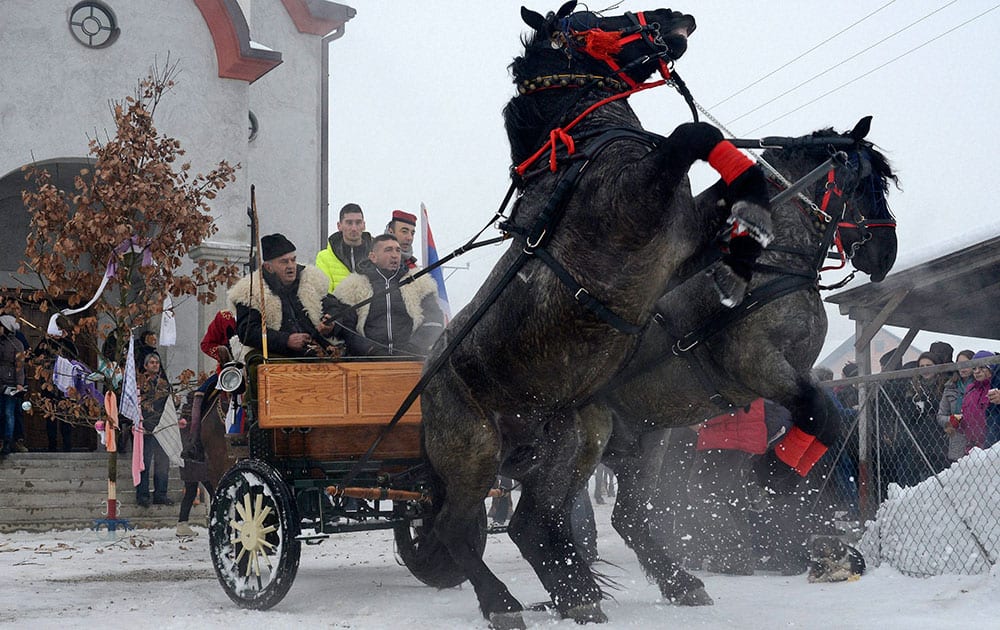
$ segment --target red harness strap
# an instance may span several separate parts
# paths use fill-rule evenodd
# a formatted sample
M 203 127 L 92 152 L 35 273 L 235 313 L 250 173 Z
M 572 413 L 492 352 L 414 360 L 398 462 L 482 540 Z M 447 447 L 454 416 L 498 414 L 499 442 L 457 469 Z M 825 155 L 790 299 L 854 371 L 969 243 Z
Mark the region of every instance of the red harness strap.
M 670 80 L 671 74 L 668 65 L 661 55 L 658 60 L 661 75 L 664 80 Z M 647 26 L 645 11 L 636 14 L 639 22 L 642 26 Z
M 550 139 L 538 150 L 514 169 L 518 175 L 523 176 L 530 166 L 540 158 L 547 150 L 551 150 L 549 167 L 552 172 L 556 172 L 556 152 L 557 148 L 554 140 L 557 139 L 561 141 L 567 146 L 568 154 L 572 155 L 575 151 L 575 145 L 568 131 L 596 109 L 610 102 L 628 97 L 638 92 L 648 89 L 658 87 L 666 83 L 665 79 L 640 85 L 628 91 L 606 97 L 590 106 L 576 118 L 564 127 L 553 129 L 550 133 Z
M 831 266 L 821 267 L 819 271 L 838 270 L 846 267 L 847 261 L 840 232 L 840 227 L 857 227 L 856 225 L 850 224 L 842 221 L 837 224 L 838 229 L 835 233 L 833 242 L 840 260 L 839 264 Z M 827 177 L 827 186 L 821 204 L 821 210 L 829 215 L 828 206 L 833 195 L 836 195 L 839 199 L 842 195 L 842 190 L 836 185 L 835 171 L 831 169 Z

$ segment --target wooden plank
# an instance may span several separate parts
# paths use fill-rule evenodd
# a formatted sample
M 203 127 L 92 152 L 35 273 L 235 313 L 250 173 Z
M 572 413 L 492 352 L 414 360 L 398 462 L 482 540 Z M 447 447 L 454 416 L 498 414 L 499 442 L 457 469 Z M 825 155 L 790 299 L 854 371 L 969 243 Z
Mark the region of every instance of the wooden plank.
M 381 424 L 329 426 L 309 429 L 287 428 L 273 431 L 274 455 L 280 458 L 307 458 L 321 460 L 357 459 L 367 451 L 387 422 L 388 418 Z M 400 424 L 396 425 L 381 443 L 373 455 L 373 460 L 408 459 L 420 458 L 420 424 Z
M 414 361 L 326 362 L 301 362 L 288 362 L 264 364 L 258 367 L 259 423 L 262 428 L 386 425 L 419 379 L 423 363 Z M 417 399 L 398 424 L 420 424 L 420 407 Z

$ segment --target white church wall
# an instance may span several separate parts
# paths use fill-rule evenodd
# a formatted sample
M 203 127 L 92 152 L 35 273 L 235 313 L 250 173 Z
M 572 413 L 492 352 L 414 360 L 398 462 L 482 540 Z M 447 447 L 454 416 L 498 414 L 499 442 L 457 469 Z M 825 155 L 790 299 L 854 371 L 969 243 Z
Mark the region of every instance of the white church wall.
M 0 78 L 0 177 L 34 160 L 87 156 L 89 137 L 105 138 L 111 132 L 110 100 L 128 97 L 153 65 L 178 62 L 177 84 L 155 111 L 159 132 L 178 138 L 187 154 L 181 159 L 192 162 L 192 172 L 205 172 L 221 160 L 242 164 L 236 179 L 211 203 L 219 230 L 211 241 L 240 245 L 247 243 L 246 208 L 249 192 L 247 129 L 248 84 L 238 79 L 219 79 L 215 48 L 206 21 L 193 2 L 150 0 L 105 0 L 117 18 L 121 36 L 107 48 L 93 49 L 78 43 L 69 30 L 69 15 L 77 0 L 4 0 L 0 5 L 0 46 L 5 68 Z M 192 298 L 178 306 L 178 346 L 169 352 L 170 376 L 197 365 L 198 343 L 206 321 Z M 24 244 L 4 243 L 6 247 Z
M 249 146 L 250 166 L 246 171 L 247 183 L 255 185 L 262 233 L 282 232 L 296 245 L 300 262 L 313 263 L 320 240 L 320 213 L 321 69 L 322 37 L 299 32 L 281 3 L 273 0 L 255 0 L 249 17 L 252 39 L 282 52 L 283 64 L 250 85 L 250 107 L 259 121 L 259 133 Z

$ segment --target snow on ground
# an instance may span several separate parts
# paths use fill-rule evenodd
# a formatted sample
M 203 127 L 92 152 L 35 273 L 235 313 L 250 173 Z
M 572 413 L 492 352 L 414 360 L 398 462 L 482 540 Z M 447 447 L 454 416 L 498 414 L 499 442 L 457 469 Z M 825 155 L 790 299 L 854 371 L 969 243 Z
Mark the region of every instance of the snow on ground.
M 931 477 L 913 487 L 901 488 L 893 483 L 889 487 L 888 498 L 879 507 L 874 524 L 870 522 L 858 546 L 871 566 L 885 562 L 908 575 L 925 576 L 953 573 L 976 574 L 990 571 L 990 567 L 984 556 L 994 559 L 1000 558 L 1000 503 L 996 499 L 1000 482 L 1000 442 L 988 450 L 975 449 L 935 477 Z
M 304 546 L 298 575 L 287 597 L 270 611 L 242 611 L 229 600 L 216 580 L 209 556 L 205 528 L 198 528 L 202 535 L 190 541 L 177 541 L 172 530 L 142 530 L 115 542 L 89 531 L 53 532 L 45 534 L 18 533 L 0 538 L 0 628 L 58 629 L 155 627 L 159 629 L 231 627 L 304 630 L 314 628 L 437 630 L 486 628 L 469 585 L 439 592 L 418 583 L 394 557 L 391 531 L 340 534 L 318 546 Z M 603 628 L 674 628 L 715 629 L 834 628 L 925 629 L 997 627 L 1000 622 L 1000 569 L 978 575 L 947 575 L 928 578 L 907 577 L 885 563 L 853 583 L 808 584 L 805 575 L 734 577 L 700 573 L 716 603 L 712 607 L 686 608 L 661 603 L 657 589 L 646 581 L 634 557 L 610 527 L 610 505 L 596 505 L 600 553 L 612 565 L 603 567 L 622 587 L 604 607 L 610 621 Z M 490 535 L 486 561 L 524 604 L 545 600 L 541 586 L 506 535 Z M 530 628 L 578 628 L 548 613 L 531 612 L 524 615 Z

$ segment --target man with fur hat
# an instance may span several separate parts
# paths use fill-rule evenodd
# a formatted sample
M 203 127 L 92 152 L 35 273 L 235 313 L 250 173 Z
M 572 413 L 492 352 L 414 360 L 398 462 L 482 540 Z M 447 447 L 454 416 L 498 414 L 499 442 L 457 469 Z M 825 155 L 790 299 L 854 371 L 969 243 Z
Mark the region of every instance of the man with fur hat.
M 327 337 L 334 327 L 322 321 L 322 302 L 327 293 L 328 279 L 324 273 L 315 267 L 297 264 L 295 247 L 283 234 L 271 234 L 261 238 L 261 247 L 263 274 L 257 272 L 241 279 L 228 291 L 228 298 L 236 315 L 236 331 L 239 341 L 250 348 L 262 349 L 262 326 L 266 325 L 269 354 L 291 357 L 314 356 L 331 344 Z M 260 313 L 260 293 L 263 289 L 265 316 Z
M 402 263 L 410 270 L 417 268 L 417 259 L 414 255 L 412 246 L 415 236 L 417 217 L 414 215 L 401 210 L 394 210 L 392 214 L 392 218 L 388 224 L 385 233 L 395 236 L 399 243 L 401 251 Z
M 372 237 L 365 229 L 365 220 L 361 207 L 354 203 L 349 203 L 341 208 L 337 225 L 338 231 L 329 236 L 327 247 L 319 252 L 316 257 L 316 265 L 329 279 L 328 292 L 332 293 L 338 284 L 351 273 L 358 270 L 358 265 L 366 260 L 372 246 Z
M 344 336 L 348 354 L 361 356 L 426 355 L 430 347 L 443 330 L 444 317 L 437 299 L 436 283 L 427 275 L 401 285 L 411 274 L 401 262 L 401 248 L 396 238 L 388 233 L 375 237 L 368 263 L 361 266 L 359 272 L 351 274 L 339 284 L 333 295 L 324 301 L 324 312 L 341 327 L 337 334 Z M 372 298 L 377 291 L 380 295 L 369 303 L 355 309 L 351 307 Z

